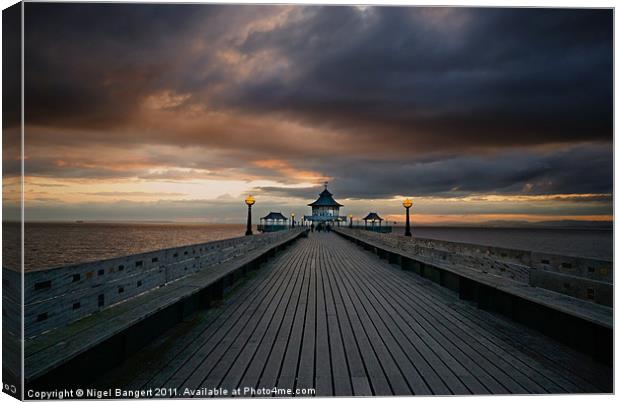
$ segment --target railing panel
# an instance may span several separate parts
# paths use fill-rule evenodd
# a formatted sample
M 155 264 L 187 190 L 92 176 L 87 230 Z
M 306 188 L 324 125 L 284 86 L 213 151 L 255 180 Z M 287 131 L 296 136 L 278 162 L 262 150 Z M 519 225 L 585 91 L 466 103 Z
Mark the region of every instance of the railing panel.
M 609 261 L 536 252 L 530 251 L 429 239 L 383 234 L 369 231 L 352 229 L 339 229 L 353 234 L 360 238 L 398 249 L 423 261 L 432 264 L 448 264 L 456 268 L 470 269 L 503 277 L 520 282 L 607 305 L 611 305 L 610 293 L 613 289 L 613 263 Z
M 158 287 L 211 266 L 223 263 L 291 235 L 291 230 L 253 236 L 247 236 L 173 248 L 44 270 L 27 272 L 25 276 L 25 319 L 26 337 L 33 337 L 49 329 L 61 326 Z M 295 233 L 304 229 L 294 229 Z

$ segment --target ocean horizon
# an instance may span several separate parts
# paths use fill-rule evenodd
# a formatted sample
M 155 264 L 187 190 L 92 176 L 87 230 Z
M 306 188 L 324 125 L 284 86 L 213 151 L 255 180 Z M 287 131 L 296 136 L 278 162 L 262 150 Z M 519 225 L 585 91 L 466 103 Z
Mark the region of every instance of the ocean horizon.
M 60 266 L 105 259 L 180 246 L 243 236 L 245 231 L 245 224 L 156 221 L 137 222 L 133 221 L 93 221 L 75 222 L 26 222 L 24 245 L 26 257 L 24 263 L 26 271 L 48 269 Z M 501 247 L 607 260 L 613 260 L 613 230 L 602 228 L 511 227 L 449 226 L 414 226 L 412 230 L 414 236 L 424 238 Z M 15 266 L 18 261 L 11 261 L 11 256 L 18 255 L 9 249 L 11 242 L 4 243 L 5 266 Z M 18 224 L 5 222 L 3 229 L 5 237 L 20 229 Z M 393 235 L 404 229 L 400 226 L 393 226 Z

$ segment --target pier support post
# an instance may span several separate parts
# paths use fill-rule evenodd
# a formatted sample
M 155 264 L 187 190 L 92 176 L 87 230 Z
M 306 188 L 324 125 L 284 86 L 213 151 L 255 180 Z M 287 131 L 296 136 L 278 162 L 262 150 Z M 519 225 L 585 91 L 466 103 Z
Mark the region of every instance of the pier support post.
M 459 281 L 459 297 L 461 300 L 472 301 L 477 301 L 478 297 L 478 292 L 477 285 L 474 281 L 460 276 Z
M 401 265 L 401 256 L 395 253 L 388 252 L 388 259 L 389 263 L 394 264 Z
M 400 264 L 402 269 L 406 271 L 413 270 L 414 261 L 409 258 L 403 257 L 401 257 L 401 262 Z
M 210 299 L 211 301 L 215 301 L 222 300 L 224 295 L 224 279 L 220 279 L 220 280 L 216 282 L 212 285 L 209 287 L 210 291 L 211 298 Z

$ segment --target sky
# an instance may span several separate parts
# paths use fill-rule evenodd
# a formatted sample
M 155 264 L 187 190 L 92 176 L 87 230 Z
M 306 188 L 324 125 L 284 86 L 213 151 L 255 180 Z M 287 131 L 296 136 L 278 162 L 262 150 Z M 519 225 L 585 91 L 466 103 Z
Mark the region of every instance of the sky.
M 325 180 L 345 213 L 360 217 L 371 210 L 396 222 L 403 219 L 402 199 L 412 197 L 414 224 L 483 224 L 500 221 L 612 221 L 613 169 L 612 10 L 384 7 L 270 5 L 60 4 L 25 3 L 25 192 L 27 220 L 174 220 L 194 222 L 244 222 L 244 196 L 254 194 L 258 216 L 272 211 L 308 213 Z M 18 160 L 5 161 L 5 174 L 18 173 Z M 18 111 L 5 125 L 9 131 L 19 125 Z

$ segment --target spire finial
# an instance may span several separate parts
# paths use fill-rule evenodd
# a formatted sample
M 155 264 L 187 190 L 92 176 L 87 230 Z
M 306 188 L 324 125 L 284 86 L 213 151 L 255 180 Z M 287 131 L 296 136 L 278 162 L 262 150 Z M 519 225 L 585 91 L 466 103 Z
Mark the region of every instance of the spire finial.
M 324 185 L 325 189 L 327 189 L 328 181 L 324 181 Z

